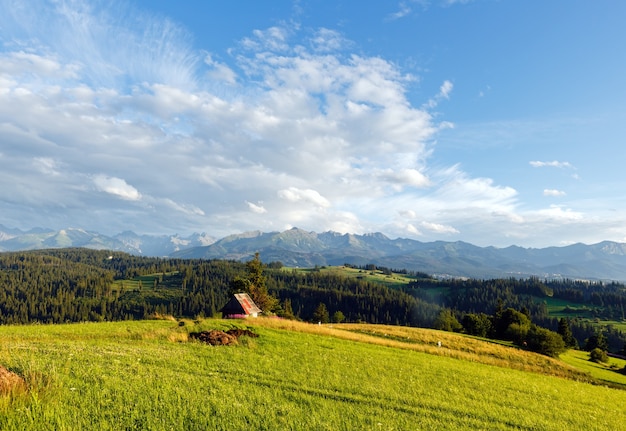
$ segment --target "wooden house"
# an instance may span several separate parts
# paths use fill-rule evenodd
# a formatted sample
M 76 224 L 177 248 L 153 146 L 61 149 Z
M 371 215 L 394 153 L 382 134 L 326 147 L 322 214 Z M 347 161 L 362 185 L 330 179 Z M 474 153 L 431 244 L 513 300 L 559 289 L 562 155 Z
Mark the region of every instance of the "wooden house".
M 237 318 L 258 317 L 258 314 L 262 312 L 247 293 L 238 293 L 233 295 L 227 304 L 220 310 L 223 318 Z

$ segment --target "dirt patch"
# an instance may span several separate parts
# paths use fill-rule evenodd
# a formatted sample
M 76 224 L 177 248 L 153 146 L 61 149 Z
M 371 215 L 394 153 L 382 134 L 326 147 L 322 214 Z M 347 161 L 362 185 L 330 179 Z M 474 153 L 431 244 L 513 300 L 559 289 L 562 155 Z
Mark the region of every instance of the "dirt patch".
M 225 332 L 228 334 L 237 338 L 239 338 L 242 336 L 247 336 L 253 338 L 257 338 L 259 335 L 249 330 L 245 329 L 234 328 L 227 331 Z
M 190 333 L 189 336 L 192 339 L 196 339 L 201 342 L 216 346 L 219 345 L 234 345 L 238 344 L 238 338 L 242 336 L 254 337 L 258 337 L 258 334 L 248 330 L 242 329 L 231 329 L 225 332 L 220 330 L 203 331 L 196 333 Z
M 0 365 L 0 394 L 7 394 L 12 392 L 16 390 L 26 390 L 26 384 L 23 378 Z

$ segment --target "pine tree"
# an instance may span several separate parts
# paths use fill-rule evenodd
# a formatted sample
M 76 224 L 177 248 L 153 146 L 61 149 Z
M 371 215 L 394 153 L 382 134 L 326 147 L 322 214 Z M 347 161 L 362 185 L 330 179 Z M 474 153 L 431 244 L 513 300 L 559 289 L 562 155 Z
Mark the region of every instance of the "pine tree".
M 329 313 L 325 304 L 323 303 L 319 303 L 313 314 L 313 318 L 314 322 L 323 323 L 329 323 L 330 319 Z
M 294 320 L 297 318 L 294 314 L 290 298 L 286 298 L 283 303 L 281 309 L 280 313 L 278 313 L 279 316 L 286 319 Z
M 260 259 L 260 254 L 257 252 L 251 261 L 247 262 L 246 266 L 248 271 L 247 284 L 247 292 L 259 308 L 266 314 L 273 312 L 278 304 L 278 300 L 276 298 L 269 294 L 266 284 L 266 278 L 263 272 L 263 265 Z
M 567 348 L 578 348 L 578 342 L 573 336 L 570 326 L 569 320 L 565 318 L 561 318 L 558 323 L 558 327 L 557 332 L 563 339 Z

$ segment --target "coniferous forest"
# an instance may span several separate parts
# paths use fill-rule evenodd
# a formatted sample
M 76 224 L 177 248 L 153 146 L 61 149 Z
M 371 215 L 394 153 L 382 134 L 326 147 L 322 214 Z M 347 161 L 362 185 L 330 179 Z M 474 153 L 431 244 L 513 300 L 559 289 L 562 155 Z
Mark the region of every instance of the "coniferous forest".
M 313 271 L 305 272 L 282 268 L 278 262 L 262 265 L 268 291 L 277 301 L 272 312 L 278 316 L 309 321 L 361 322 L 436 328 L 522 342 L 519 334 L 537 334 L 541 338 L 547 330 L 560 333 L 567 346 L 585 346 L 600 339 L 609 351 L 624 353 L 626 335 L 611 325 L 602 327 L 576 317 L 556 319 L 550 316 L 543 297 L 558 298 L 586 304 L 598 319 L 623 321 L 626 302 L 626 287 L 619 283 L 593 283 L 563 280 L 551 281 L 538 279 L 450 280 L 435 280 L 422 273 L 414 273 L 415 281 L 402 288 L 392 288 L 367 280 Z M 137 320 L 159 315 L 182 317 L 214 316 L 227 301 L 235 279 L 246 276 L 247 264 L 234 261 L 137 257 L 125 253 L 84 249 L 52 249 L 24 252 L 0 253 L 0 324 L 56 323 L 90 321 Z

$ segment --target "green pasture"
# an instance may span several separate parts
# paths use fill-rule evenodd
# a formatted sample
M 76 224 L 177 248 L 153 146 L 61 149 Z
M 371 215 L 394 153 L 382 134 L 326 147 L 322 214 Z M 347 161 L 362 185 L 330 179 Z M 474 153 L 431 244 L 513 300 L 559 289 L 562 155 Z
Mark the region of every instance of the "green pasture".
M 561 360 L 566 363 L 589 374 L 599 380 L 613 386 L 622 388 L 626 390 L 626 374 L 619 372 L 626 369 L 626 361 L 622 359 L 609 357 L 609 363 L 597 363 L 589 360 L 589 352 L 577 350 L 570 350 L 560 356 Z
M 113 288 L 120 291 L 123 289 L 124 291 L 147 290 L 163 288 L 164 289 L 174 289 L 172 288 L 180 289 L 182 277 L 178 272 L 173 272 L 169 273 L 157 273 L 138 276 L 131 279 L 117 280 L 113 282 Z
M 426 346 L 434 352 L 420 351 L 264 325 L 264 319 L 237 322 L 213 319 L 200 322 L 164 320 L 0 327 L 0 364 L 26 378 L 28 391 L 0 396 L 0 430 L 13 430 L 334 430 L 617 430 L 626 422 L 626 391 L 536 373 L 481 363 L 479 355 L 467 360 L 448 355 L 448 347 Z M 226 329 L 234 324 L 254 330 L 259 338 L 243 338 L 237 347 L 213 347 L 189 340 L 188 333 L 211 328 Z M 506 355 L 515 361 L 516 349 L 508 349 Z M 454 336 L 430 331 L 429 337 Z M 349 336 L 363 336 L 345 330 Z
M 537 301 L 545 302 L 550 316 L 557 318 L 565 317 L 566 318 L 574 318 L 576 317 L 585 319 L 589 319 L 593 318 L 593 312 L 594 307 L 589 305 L 577 303 L 561 299 L 547 297 L 542 298 L 537 298 Z
M 396 273 L 386 274 L 380 270 L 370 270 L 360 269 L 343 266 L 321 266 L 323 267 L 307 268 L 284 268 L 283 270 L 302 272 L 317 272 L 325 274 L 335 275 L 350 278 L 354 278 L 374 283 L 382 284 L 389 287 L 396 288 L 404 286 L 416 278 L 404 274 Z

